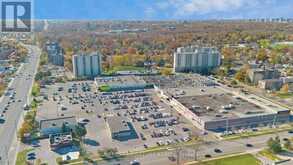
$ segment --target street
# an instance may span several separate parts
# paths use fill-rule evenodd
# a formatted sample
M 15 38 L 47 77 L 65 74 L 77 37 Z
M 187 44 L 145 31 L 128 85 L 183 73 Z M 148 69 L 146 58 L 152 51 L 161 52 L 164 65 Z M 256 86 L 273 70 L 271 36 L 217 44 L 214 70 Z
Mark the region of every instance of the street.
M 195 160 L 195 154 L 198 159 L 207 159 L 205 155 L 209 155 L 212 157 L 210 158 L 217 157 L 237 153 L 246 153 L 244 152 L 251 153 L 257 152 L 259 151 L 267 146 L 267 141 L 271 137 L 279 136 L 281 140 L 284 138 L 289 138 L 293 135 L 287 132 L 282 132 L 282 133 L 267 135 L 260 136 L 229 141 L 206 142 L 198 148 L 192 147 L 188 147 L 180 149 L 176 151 L 176 149 L 171 149 L 167 151 L 159 153 L 150 153 L 143 155 L 130 156 L 116 160 L 106 161 L 99 162 L 99 164 L 108 165 L 118 165 L 116 164 L 126 165 L 130 164 L 130 162 L 134 160 L 138 160 L 142 165 L 148 165 L 159 164 L 163 165 L 176 164 L 176 161 L 170 161 L 167 157 L 175 157 L 177 161 L 177 153 L 179 153 L 180 160 L 180 164 Z M 217 153 L 213 150 L 220 148 L 221 152 Z M 247 147 L 246 144 L 251 144 L 251 147 Z
M 17 152 L 17 145 L 18 141 L 16 138 L 18 128 L 21 124 L 24 112 L 23 108 L 25 104 L 27 104 L 30 95 L 30 91 L 32 87 L 34 76 L 37 70 L 39 59 L 41 52 L 39 48 L 35 46 L 26 46 L 29 51 L 28 59 L 16 74 L 15 79 L 11 81 L 10 92 L 15 92 L 14 102 L 10 100 L 12 100 L 9 95 L 3 95 L 3 99 L 0 103 L 0 113 L 3 114 L 3 118 L 5 122 L 0 124 L 0 142 L 1 140 L 0 148 L 1 164 L 14 164 Z M 4 111 L 4 109 L 9 103 L 8 109 Z

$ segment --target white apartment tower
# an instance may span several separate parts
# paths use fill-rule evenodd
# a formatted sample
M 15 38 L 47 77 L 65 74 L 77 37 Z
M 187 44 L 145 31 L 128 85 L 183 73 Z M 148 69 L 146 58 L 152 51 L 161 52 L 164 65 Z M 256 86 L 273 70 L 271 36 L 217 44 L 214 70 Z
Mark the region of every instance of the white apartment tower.
M 72 59 L 73 67 L 73 72 L 75 77 L 78 78 L 84 77 L 89 78 L 93 78 L 101 74 L 102 72 L 101 56 L 103 56 L 98 52 L 93 52 L 95 53 L 87 54 L 83 54 L 73 55 Z
M 191 46 L 187 47 L 183 47 L 177 48 L 177 50 L 174 54 L 173 71 L 176 72 L 188 72 L 203 73 L 207 73 L 211 71 L 213 69 L 217 67 L 221 64 L 221 55 L 217 48 L 209 47 L 204 47 Z

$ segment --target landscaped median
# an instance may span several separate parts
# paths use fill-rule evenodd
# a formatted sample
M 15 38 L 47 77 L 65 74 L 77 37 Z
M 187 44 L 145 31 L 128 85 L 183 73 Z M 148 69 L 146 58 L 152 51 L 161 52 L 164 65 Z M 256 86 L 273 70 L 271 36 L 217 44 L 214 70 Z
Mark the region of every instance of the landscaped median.
M 198 162 L 193 163 L 193 162 L 185 164 L 188 165 L 261 165 L 261 162 L 256 158 L 253 155 L 249 154 L 237 154 L 239 155 L 229 156 L 229 155 L 204 161 Z
M 40 95 L 40 86 L 38 82 L 35 82 L 32 87 L 32 93 L 31 91 L 32 96 L 36 97 Z

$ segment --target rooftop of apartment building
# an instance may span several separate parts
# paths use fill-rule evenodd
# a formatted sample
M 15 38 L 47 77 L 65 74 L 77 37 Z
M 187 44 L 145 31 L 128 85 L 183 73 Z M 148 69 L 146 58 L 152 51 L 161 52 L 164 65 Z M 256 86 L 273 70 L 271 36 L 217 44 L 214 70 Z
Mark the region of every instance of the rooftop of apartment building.
M 181 47 L 177 48 L 177 52 L 183 53 L 187 53 L 198 52 L 198 51 L 202 52 L 206 52 L 211 51 L 218 52 L 218 49 L 215 47 L 201 46 L 193 45 L 191 46 Z
M 73 57 L 78 56 L 91 56 L 100 55 L 100 52 L 96 51 L 92 52 L 87 52 L 81 51 L 73 55 Z

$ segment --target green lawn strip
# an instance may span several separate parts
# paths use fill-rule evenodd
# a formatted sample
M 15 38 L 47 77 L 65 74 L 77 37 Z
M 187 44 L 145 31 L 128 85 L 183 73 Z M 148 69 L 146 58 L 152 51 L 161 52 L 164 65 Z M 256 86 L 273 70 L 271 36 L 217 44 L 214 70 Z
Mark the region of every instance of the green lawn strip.
M 38 83 L 34 83 L 32 89 L 32 93 L 31 91 L 32 96 L 36 97 L 40 95 L 40 85 Z
M 267 149 L 265 149 L 261 151 L 257 154 L 261 154 L 260 155 L 265 157 L 269 159 L 275 161 L 279 161 L 283 159 L 281 159 L 273 153 Z
M 261 165 L 261 162 L 256 158 L 253 155 L 249 154 L 244 154 L 240 155 L 234 156 L 222 158 L 206 161 L 205 161 L 198 163 L 193 164 L 195 165 Z
M 195 140 L 190 140 L 192 141 L 177 144 L 173 145 L 160 146 L 150 147 L 144 150 L 131 152 L 127 153 L 120 154 L 123 156 L 135 155 L 144 154 L 155 152 L 161 152 L 166 151 L 171 149 L 175 149 L 177 147 L 184 147 L 191 146 L 197 144 L 197 141 Z
M 63 158 L 59 157 L 57 158 L 56 159 L 56 163 L 59 164 L 76 164 L 81 163 L 84 164 L 82 163 L 84 159 L 85 158 L 81 157 L 78 159 L 72 160 L 62 161 L 62 159 Z
M 120 154 L 123 156 L 137 155 L 141 154 L 145 154 L 155 152 L 162 152 L 168 150 L 169 147 L 165 146 L 166 147 L 161 147 L 157 146 L 159 147 L 151 147 L 147 149 L 139 151 L 137 151 L 126 153 Z
M 123 157 L 128 156 L 140 155 L 145 154 L 156 152 L 163 152 L 173 148 L 180 147 L 178 146 L 182 147 L 191 146 L 197 144 L 195 139 L 192 140 L 188 142 L 180 143 L 175 145 L 159 146 L 151 147 L 147 149 L 144 150 L 131 152 L 127 153 L 123 153 L 119 155 L 116 157 L 115 158 Z M 92 155 L 91 158 L 94 161 L 99 161 L 106 160 L 96 155 Z M 78 161 L 70 162 L 66 162 L 69 164 L 75 165 L 83 162 L 81 161 L 83 160 L 76 160 Z
M 285 99 L 293 97 L 293 93 L 277 93 L 277 96 L 283 99 Z
M 26 161 L 26 157 L 28 153 L 34 150 L 35 149 L 27 149 L 25 150 L 24 150 L 18 153 L 17 156 L 16 165 L 27 165 Z
M 281 132 L 288 131 L 292 129 L 293 129 L 293 127 L 291 126 L 286 127 L 273 129 L 271 129 L 261 130 L 253 132 L 249 132 L 240 134 L 230 135 L 226 135 L 222 137 L 225 140 L 233 140 L 242 138 L 246 138 L 258 136 L 269 134 L 271 134 Z
M 99 90 L 103 92 L 109 92 L 111 89 L 112 88 L 108 85 L 103 85 L 99 87 Z
M 145 70 L 145 68 L 143 67 L 127 66 L 117 66 L 113 67 L 113 68 L 109 70 L 104 73 L 106 75 L 110 75 L 115 73 L 119 71 L 135 71 L 144 72 Z

